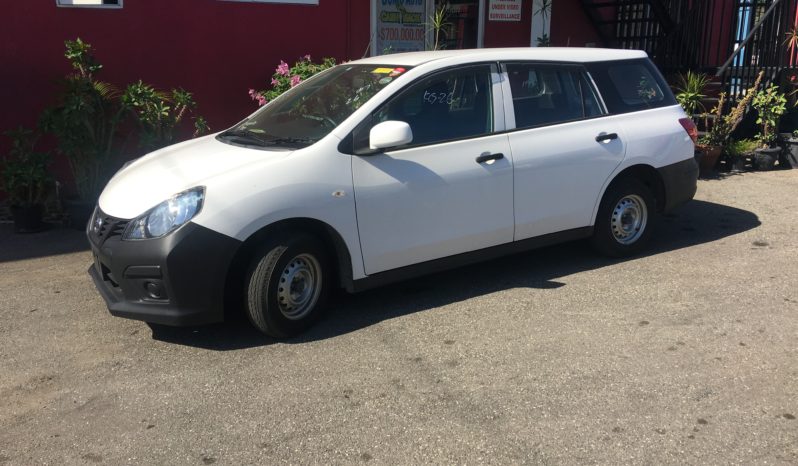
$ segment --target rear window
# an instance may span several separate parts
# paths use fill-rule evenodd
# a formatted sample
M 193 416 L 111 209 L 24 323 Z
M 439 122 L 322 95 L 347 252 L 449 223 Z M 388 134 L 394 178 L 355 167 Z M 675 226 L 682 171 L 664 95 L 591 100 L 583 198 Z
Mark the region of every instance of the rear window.
M 591 63 L 588 67 L 601 92 L 610 113 L 623 113 L 667 106 L 676 105 L 675 98 L 656 67 L 648 59 L 639 59 L 597 63 Z
M 662 90 L 652 75 L 643 65 L 637 64 L 614 66 L 608 69 L 609 76 L 618 92 L 620 97 L 624 104 L 631 106 L 647 105 L 656 104 L 664 99 L 664 95 Z

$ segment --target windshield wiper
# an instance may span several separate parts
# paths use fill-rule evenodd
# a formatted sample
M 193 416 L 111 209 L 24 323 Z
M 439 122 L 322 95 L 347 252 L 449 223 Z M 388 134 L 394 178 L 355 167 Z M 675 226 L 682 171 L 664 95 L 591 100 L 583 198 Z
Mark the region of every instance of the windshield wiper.
M 271 137 L 263 141 L 268 144 L 306 144 L 310 145 L 317 141 L 309 138 L 280 137 Z
M 226 138 L 236 138 L 245 140 L 250 142 L 258 146 L 264 147 L 270 144 L 265 140 L 252 131 L 248 130 L 238 129 L 232 129 L 219 134 L 219 137 Z

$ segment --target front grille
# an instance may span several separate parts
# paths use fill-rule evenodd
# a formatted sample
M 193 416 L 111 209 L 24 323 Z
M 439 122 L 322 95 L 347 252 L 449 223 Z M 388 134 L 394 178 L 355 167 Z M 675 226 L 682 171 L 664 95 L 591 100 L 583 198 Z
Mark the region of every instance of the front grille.
M 103 241 L 116 236 L 121 236 L 130 220 L 120 219 L 106 215 L 98 209 L 96 215 L 93 219 L 91 228 L 93 233 L 99 240 Z

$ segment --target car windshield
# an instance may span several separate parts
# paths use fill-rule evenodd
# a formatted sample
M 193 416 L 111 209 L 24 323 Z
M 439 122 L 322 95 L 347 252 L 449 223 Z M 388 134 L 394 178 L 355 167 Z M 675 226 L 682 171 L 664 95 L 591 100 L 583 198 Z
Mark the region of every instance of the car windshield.
M 409 67 L 353 65 L 344 64 L 337 66 L 293 87 L 278 98 L 234 127 L 220 134 L 218 138 L 223 141 L 257 147 L 267 147 L 282 146 L 290 148 L 307 147 L 324 137 L 379 91 L 406 71 Z

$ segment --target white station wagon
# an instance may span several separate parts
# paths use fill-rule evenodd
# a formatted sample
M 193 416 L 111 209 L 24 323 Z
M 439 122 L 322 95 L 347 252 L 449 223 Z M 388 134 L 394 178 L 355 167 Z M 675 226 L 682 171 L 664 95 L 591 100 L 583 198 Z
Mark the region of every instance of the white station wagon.
M 201 324 L 224 320 L 225 310 L 243 306 L 254 326 L 275 337 L 291 337 L 318 320 L 331 287 L 341 287 L 352 292 L 430 272 L 563 241 L 588 238 L 599 251 L 616 257 L 634 254 L 647 244 L 656 216 L 693 198 L 698 171 L 693 156 L 696 132 L 655 67 L 642 51 L 565 48 L 521 48 L 422 52 L 373 57 L 336 66 L 296 86 L 227 131 L 168 147 L 129 163 L 108 182 L 86 231 L 95 257 L 89 272 L 113 315 L 169 325 Z

